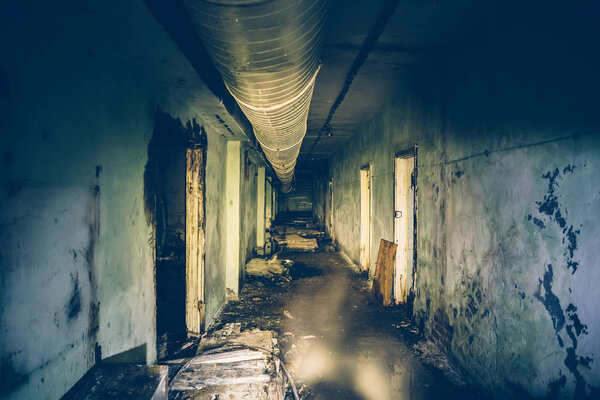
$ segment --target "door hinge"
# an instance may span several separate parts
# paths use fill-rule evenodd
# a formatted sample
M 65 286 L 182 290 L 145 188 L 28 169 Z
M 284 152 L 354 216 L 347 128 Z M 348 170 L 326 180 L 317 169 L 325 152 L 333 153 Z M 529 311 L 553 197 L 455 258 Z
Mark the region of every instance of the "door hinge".
M 402 216 L 402 211 L 395 211 L 394 216 L 396 218 L 401 218 Z

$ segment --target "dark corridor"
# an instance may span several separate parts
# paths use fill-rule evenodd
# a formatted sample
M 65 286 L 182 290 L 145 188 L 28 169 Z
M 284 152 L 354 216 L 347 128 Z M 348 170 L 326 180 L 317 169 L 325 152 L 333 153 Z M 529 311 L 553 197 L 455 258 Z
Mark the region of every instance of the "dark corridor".
M 127 0 L 0 1 L 0 400 L 135 399 L 253 400 L 486 398 L 495 399 L 600 399 L 600 245 L 600 51 L 600 2 L 593 0 Z

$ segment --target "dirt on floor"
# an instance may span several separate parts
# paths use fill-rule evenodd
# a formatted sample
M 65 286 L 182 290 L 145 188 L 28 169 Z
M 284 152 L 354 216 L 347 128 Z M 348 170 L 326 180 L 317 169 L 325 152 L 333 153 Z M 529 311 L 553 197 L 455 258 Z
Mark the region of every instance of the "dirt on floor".
M 291 260 L 287 278 L 248 275 L 238 301 L 229 301 L 210 332 L 222 329 L 226 324 L 237 323 L 242 331 L 257 329 L 277 332 L 282 359 L 291 372 L 302 399 L 350 399 L 383 400 L 387 399 L 484 398 L 482 394 L 465 384 L 445 355 L 421 336 L 412 320 L 411 305 L 383 308 L 372 295 L 370 281 L 341 253 L 336 251 L 330 240 L 313 226 L 301 226 L 293 226 L 296 234 L 318 239 L 319 248 L 309 251 L 291 251 L 284 246 L 278 246 L 278 260 Z M 290 227 L 274 225 L 274 237 Z M 289 390 L 286 398 L 294 399 Z M 170 363 L 175 368 L 181 364 Z

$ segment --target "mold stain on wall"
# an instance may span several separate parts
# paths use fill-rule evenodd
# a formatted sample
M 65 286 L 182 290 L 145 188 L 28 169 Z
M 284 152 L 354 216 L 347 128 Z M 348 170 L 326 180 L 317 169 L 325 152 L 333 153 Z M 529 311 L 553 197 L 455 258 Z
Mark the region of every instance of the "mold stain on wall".
M 71 274 L 71 281 L 72 289 L 70 297 L 68 302 L 65 307 L 65 311 L 67 318 L 69 321 L 77 317 L 77 316 L 81 310 L 81 296 L 79 286 L 79 281 L 78 272 L 76 271 Z
M 565 353 L 564 365 L 576 381 L 573 396 L 577 398 L 585 398 L 592 394 L 598 394 L 599 388 L 587 384 L 580 371 L 580 368 L 591 369 L 590 364 L 595 360 L 589 355 L 581 355 L 577 353 L 578 340 L 581 336 L 588 334 L 587 326 L 581 322 L 575 305 L 569 302 L 566 307 L 562 306 L 559 297 L 553 292 L 554 272 L 552 264 L 546 264 L 543 277 L 539 281 L 538 287 L 533 296 L 543 304 L 551 319 L 559 346 L 565 348 Z M 561 181 L 576 173 L 578 169 L 586 168 L 587 164 L 578 165 L 568 165 L 561 169 L 557 167 L 545 173 L 541 176 L 547 183 L 547 188 L 543 200 L 536 202 L 536 210 L 526 218 L 535 224 L 540 230 L 549 229 L 552 225 L 560 231 L 560 242 L 563 249 L 563 258 L 562 263 L 555 267 L 567 269 L 573 276 L 577 271 L 580 265 L 576 256 L 577 248 L 577 239 L 581 232 L 582 225 L 576 227 L 568 222 L 568 210 L 561 205 L 559 190 Z M 548 385 L 548 396 L 555 396 L 566 386 L 567 378 L 561 371 L 559 377 Z M 570 344 L 565 347 L 565 332 Z M 570 286 L 569 293 L 573 290 Z

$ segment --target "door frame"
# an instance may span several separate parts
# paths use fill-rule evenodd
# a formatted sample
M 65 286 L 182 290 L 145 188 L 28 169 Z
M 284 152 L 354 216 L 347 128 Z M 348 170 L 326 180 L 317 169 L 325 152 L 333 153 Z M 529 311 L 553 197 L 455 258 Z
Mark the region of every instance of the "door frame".
M 371 247 L 371 237 L 372 231 L 371 227 L 372 223 L 372 166 L 370 162 L 360 167 L 360 227 L 359 256 L 360 266 L 363 271 L 370 271 L 371 263 L 370 257 Z M 366 178 L 367 197 L 363 198 L 364 185 L 363 178 Z M 367 207 L 366 214 L 363 214 L 363 201 L 367 201 L 368 203 L 365 208 Z M 362 232 L 365 228 L 366 233 Z M 364 218 L 367 218 L 366 224 Z
M 396 161 L 400 158 L 413 158 L 414 162 L 413 169 L 411 175 L 411 187 L 413 191 L 413 243 L 412 266 L 407 266 L 407 273 L 410 274 L 410 287 L 406 287 L 406 292 L 399 296 L 397 292 L 398 291 L 397 278 L 398 271 L 396 271 L 397 265 L 397 260 L 394 265 L 394 297 L 396 304 L 403 303 L 414 297 L 416 285 L 417 275 L 418 233 L 418 149 L 418 145 L 415 144 L 405 149 L 395 152 L 393 159 L 393 212 L 392 216 L 394 235 L 394 242 L 398 244 L 398 253 L 400 250 L 400 243 L 397 243 L 398 234 L 396 230 L 396 211 L 396 198 L 397 186 L 396 177 L 397 173 L 396 169 L 397 165 Z

